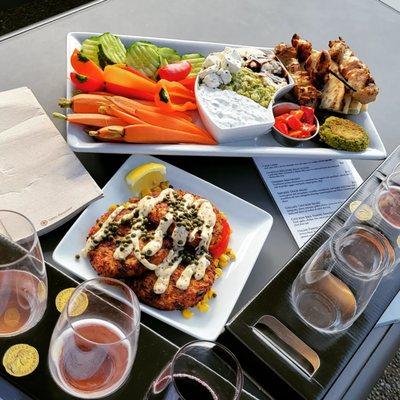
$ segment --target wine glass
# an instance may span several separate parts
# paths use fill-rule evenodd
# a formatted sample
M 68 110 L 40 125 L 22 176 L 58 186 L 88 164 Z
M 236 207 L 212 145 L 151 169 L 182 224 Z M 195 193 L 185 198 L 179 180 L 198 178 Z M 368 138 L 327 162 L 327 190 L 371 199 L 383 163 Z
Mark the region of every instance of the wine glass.
M 32 328 L 40 321 L 45 311 L 47 303 L 47 276 L 42 251 L 36 231 L 32 223 L 24 216 L 18 212 L 7 210 L 0 210 L 0 338 L 15 336 Z
M 344 226 L 334 234 L 332 238 L 326 241 L 304 266 L 293 283 L 291 293 L 291 298 L 294 309 L 304 322 L 313 328 L 324 333 L 337 333 L 350 327 L 365 309 L 385 273 L 390 267 L 390 245 L 386 238 L 378 231 L 370 226 L 358 225 Z
M 84 282 L 75 289 L 60 316 L 51 338 L 48 361 L 51 374 L 56 383 L 66 392 L 76 397 L 88 399 L 104 397 L 116 391 L 125 381 L 129 375 L 136 355 L 140 325 L 140 309 L 138 299 L 131 289 L 124 283 L 116 279 L 99 277 Z
M 234 354 L 223 345 L 209 341 L 195 341 L 189 343 L 181 348 L 176 354 L 170 363 L 166 366 L 162 372 L 151 385 L 145 398 L 148 400 L 235 400 L 239 399 L 242 391 L 243 383 L 243 373 L 240 365 Z

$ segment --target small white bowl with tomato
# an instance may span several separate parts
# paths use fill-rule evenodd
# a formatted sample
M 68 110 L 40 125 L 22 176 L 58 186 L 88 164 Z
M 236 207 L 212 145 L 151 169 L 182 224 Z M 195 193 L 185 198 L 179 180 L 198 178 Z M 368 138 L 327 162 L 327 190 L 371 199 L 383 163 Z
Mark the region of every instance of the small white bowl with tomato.
M 319 123 L 312 107 L 302 106 L 289 102 L 275 104 L 272 109 L 275 121 L 272 130 L 272 136 L 282 145 L 294 147 L 310 140 L 315 139 L 319 131 Z

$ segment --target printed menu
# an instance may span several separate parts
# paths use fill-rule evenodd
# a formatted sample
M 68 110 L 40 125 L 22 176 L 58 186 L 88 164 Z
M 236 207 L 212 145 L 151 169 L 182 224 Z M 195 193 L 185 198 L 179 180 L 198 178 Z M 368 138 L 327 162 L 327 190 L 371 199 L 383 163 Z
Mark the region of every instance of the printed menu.
M 354 191 L 362 183 L 362 179 L 352 164 L 350 160 L 274 158 L 261 158 L 253 158 L 260 172 L 261 176 L 280 210 L 297 244 L 300 248 L 342 204 Z

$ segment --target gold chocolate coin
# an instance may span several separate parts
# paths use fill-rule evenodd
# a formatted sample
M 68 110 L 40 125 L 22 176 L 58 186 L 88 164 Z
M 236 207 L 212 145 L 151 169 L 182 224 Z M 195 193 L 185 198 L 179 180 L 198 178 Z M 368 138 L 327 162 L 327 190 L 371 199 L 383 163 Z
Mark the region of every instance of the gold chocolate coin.
M 74 301 L 71 307 L 69 315 L 74 317 L 82 314 L 86 309 L 88 305 L 88 298 L 85 293 L 81 293 L 73 299 Z M 65 307 L 75 289 L 76 288 L 68 288 L 61 291 L 56 297 L 55 302 L 57 310 L 61 313 Z
M 37 350 L 33 347 L 27 344 L 17 344 L 10 347 L 5 353 L 3 357 L 3 365 L 9 374 L 16 377 L 20 377 L 28 375 L 34 371 L 37 367 L 39 363 L 39 354 Z
M 4 313 L 3 318 L 5 324 L 10 327 L 13 328 L 17 327 L 20 321 L 20 313 L 18 309 L 14 307 L 12 307 L 7 309 Z
M 354 200 L 356 201 L 351 202 L 349 206 L 350 212 L 352 212 L 353 213 L 358 207 L 361 203 L 362 202 L 358 200 Z
M 355 216 L 361 221 L 368 221 L 372 218 L 373 214 L 373 210 L 372 209 L 369 205 L 365 204 L 359 206 L 355 212 Z

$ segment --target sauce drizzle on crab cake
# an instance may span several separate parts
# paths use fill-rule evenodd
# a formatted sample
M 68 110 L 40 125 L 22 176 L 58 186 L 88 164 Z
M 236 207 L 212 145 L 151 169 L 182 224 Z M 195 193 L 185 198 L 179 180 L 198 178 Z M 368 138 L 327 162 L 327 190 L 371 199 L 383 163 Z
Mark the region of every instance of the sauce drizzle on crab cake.
M 158 195 L 146 196 L 139 200 L 133 199 L 101 217 L 96 226 L 91 230 L 82 254 L 88 256 L 93 266 L 101 275 L 139 278 L 135 285 L 140 285 L 141 276 L 147 288 L 151 281 L 153 296 L 171 292 L 171 282 L 174 286 L 173 290 L 188 291 L 193 277 L 197 281 L 204 280 L 207 275 L 206 286 L 211 286 L 214 280 L 214 273 L 208 274 L 207 270 L 213 260 L 209 250 L 210 244 L 217 239 L 222 215 L 208 200 L 183 191 L 168 188 L 161 191 Z M 203 293 L 199 293 L 192 301 L 198 301 Z M 174 308 L 181 308 L 179 300 Z

